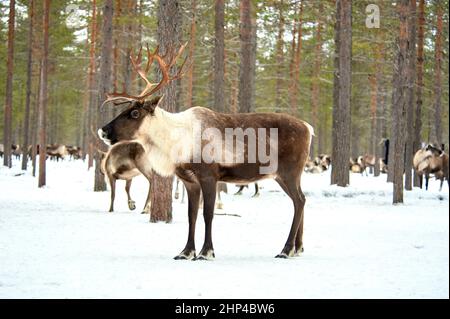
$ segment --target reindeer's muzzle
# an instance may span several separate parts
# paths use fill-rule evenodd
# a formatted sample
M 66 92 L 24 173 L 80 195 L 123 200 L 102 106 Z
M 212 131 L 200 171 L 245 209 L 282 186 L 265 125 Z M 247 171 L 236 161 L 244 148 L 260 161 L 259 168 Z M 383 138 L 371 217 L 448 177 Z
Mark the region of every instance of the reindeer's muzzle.
M 99 129 L 97 133 L 98 133 L 99 138 L 106 144 L 108 145 L 112 145 L 111 140 L 111 138 L 107 135 L 109 135 L 107 131 L 104 130 L 104 128 L 100 128 L 102 129 Z

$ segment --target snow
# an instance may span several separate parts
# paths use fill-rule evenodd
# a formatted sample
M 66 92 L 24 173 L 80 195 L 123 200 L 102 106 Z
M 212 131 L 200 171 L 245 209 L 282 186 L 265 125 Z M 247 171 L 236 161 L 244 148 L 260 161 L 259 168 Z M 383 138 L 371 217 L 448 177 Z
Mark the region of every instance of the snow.
M 240 196 L 234 196 L 235 188 L 229 184 L 229 194 L 222 195 L 224 210 L 219 213 L 237 214 L 242 217 L 214 216 L 213 238 L 216 257 L 215 261 L 176 261 L 171 259 L 184 248 L 187 237 L 187 204 L 175 199 L 173 206 L 173 224 L 149 223 L 149 216 L 140 214 L 147 192 L 147 181 L 142 177 L 135 178 L 130 192 L 138 207 L 133 213 L 128 210 L 123 181 L 118 182 L 114 213 L 107 213 L 110 192 L 96 193 L 92 192 L 93 172 L 86 169 L 86 163 L 68 160 L 60 162 L 47 161 L 47 187 L 37 189 L 37 180 L 28 172 L 22 174 L 18 160 L 11 169 L 0 166 L 0 298 L 449 298 L 449 194 L 447 184 L 439 193 L 439 182 L 432 180 L 428 191 L 417 189 L 405 193 L 405 204 L 392 206 L 392 184 L 386 183 L 386 175 L 377 178 L 351 174 L 351 187 L 341 188 L 329 185 L 329 171 L 319 175 L 303 174 L 302 186 L 307 198 L 305 210 L 305 251 L 302 256 L 284 260 L 273 258 L 282 249 L 292 221 L 293 207 L 290 200 L 274 181 L 262 181 L 260 198 L 251 198 L 253 186 Z M 204 230 L 203 217 L 199 214 L 196 237 L 197 253 L 202 246 Z

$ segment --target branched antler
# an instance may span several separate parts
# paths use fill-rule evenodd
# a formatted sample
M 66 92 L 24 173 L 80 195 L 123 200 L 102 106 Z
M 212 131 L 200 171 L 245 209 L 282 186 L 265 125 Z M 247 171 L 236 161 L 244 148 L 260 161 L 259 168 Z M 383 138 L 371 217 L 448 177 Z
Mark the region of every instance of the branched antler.
M 132 101 L 144 101 L 147 97 L 152 95 L 171 82 L 184 76 L 183 70 L 188 57 L 186 57 L 175 75 L 171 77 L 170 71 L 182 54 L 187 44 L 187 42 L 180 47 L 176 55 L 171 52 L 171 50 L 167 50 L 167 52 L 163 57 L 159 53 L 159 47 L 158 45 L 153 53 L 149 49 L 148 44 L 146 45 L 147 53 L 147 63 L 144 69 L 141 68 L 142 60 L 142 45 L 140 48 L 136 57 L 130 52 L 130 58 L 133 69 L 145 83 L 145 87 L 139 95 L 132 95 L 125 92 L 113 92 L 107 94 L 107 99 L 102 103 L 101 107 L 107 103 L 112 102 L 116 105 L 123 104 Z M 159 83 L 151 83 L 147 77 L 147 73 L 149 72 L 154 60 L 156 60 L 161 71 L 162 77 Z M 168 55 L 171 56 L 168 62 L 165 61 Z

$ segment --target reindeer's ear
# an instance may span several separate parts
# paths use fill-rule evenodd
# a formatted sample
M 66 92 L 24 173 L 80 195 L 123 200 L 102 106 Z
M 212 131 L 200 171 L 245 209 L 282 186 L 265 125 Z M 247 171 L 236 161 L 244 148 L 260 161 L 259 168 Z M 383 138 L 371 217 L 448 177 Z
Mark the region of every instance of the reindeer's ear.
M 156 97 L 155 97 L 150 100 L 144 102 L 143 108 L 145 109 L 152 114 L 153 114 L 154 111 L 156 107 L 160 104 L 163 99 L 164 96 L 158 96 Z

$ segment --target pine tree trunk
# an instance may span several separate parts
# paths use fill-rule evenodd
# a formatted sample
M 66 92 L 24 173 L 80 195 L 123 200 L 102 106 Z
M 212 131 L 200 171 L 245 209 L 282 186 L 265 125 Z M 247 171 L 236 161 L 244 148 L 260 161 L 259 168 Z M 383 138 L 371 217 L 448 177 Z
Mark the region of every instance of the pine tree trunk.
M 321 140 L 320 135 L 321 137 L 322 126 L 318 119 L 319 113 L 319 97 L 320 91 L 319 82 L 319 78 L 321 66 L 321 51 L 322 47 L 321 30 L 322 27 L 320 18 L 319 18 L 322 7 L 321 3 L 319 3 L 317 23 L 316 32 L 316 42 L 314 52 L 314 66 L 313 71 L 311 95 L 312 113 L 312 125 L 315 129 L 319 124 L 319 141 Z M 316 150 L 316 140 L 318 139 L 313 137 L 311 147 L 310 154 L 311 158 L 314 158 Z M 322 152 L 322 147 L 321 143 L 318 143 L 319 153 Z
M 196 30 L 196 0 L 192 0 L 191 7 L 192 20 L 191 21 L 189 49 L 189 55 L 191 58 L 191 62 L 190 67 L 188 71 L 187 78 L 187 99 L 186 104 L 187 108 L 193 107 L 193 97 L 194 75 L 194 64 L 195 66 L 194 59 L 195 48 Z M 217 44 L 217 35 L 216 37 L 216 46 Z M 215 92 L 217 95 L 217 87 Z M 214 74 L 217 76 L 217 73 Z M 215 81 L 216 84 L 216 78 Z
M 182 27 L 181 8 L 178 0 L 159 0 L 158 15 L 158 24 L 157 35 L 161 53 L 165 54 L 169 48 L 174 49 L 179 48 Z M 172 191 L 173 177 L 164 177 L 154 174 L 152 178 L 151 201 L 151 209 L 150 222 L 157 222 L 159 221 L 172 222 Z M 164 94 L 164 99 L 159 105 L 167 111 L 172 112 L 176 111 L 176 105 L 177 95 L 176 93 L 177 83 L 172 81 L 170 84 L 163 88 L 161 94 Z M 176 73 L 176 70 L 171 71 Z
M 370 147 L 369 147 L 371 156 L 376 154 L 376 141 L 377 121 L 376 117 L 377 113 L 377 102 L 378 84 L 376 75 L 370 75 L 369 77 L 370 89 L 370 119 L 371 123 L 370 132 Z
M 105 124 L 107 113 L 100 110 L 100 106 L 104 100 L 107 93 L 111 91 L 112 85 L 111 72 L 112 74 L 112 55 L 113 43 L 112 39 L 113 15 L 114 10 L 113 5 L 113 0 L 106 0 L 104 5 L 103 12 L 102 42 L 99 79 L 98 88 L 98 93 L 96 109 L 97 116 L 96 127 L 101 127 Z M 95 168 L 94 191 L 106 191 L 106 185 L 105 178 L 100 169 L 101 160 L 99 152 L 94 151 Z M 100 148 L 100 145 L 96 146 Z
M 253 59 L 253 54 L 254 46 L 253 39 L 252 10 L 252 4 L 250 0 L 240 0 L 240 38 L 241 44 L 239 74 L 239 84 L 238 99 L 239 109 L 241 113 L 246 113 L 254 111 L 253 99 L 254 71 L 255 67 Z
M 301 1 L 300 4 L 298 15 L 296 15 L 296 21 L 294 22 L 297 26 L 296 28 L 297 32 L 296 36 L 297 36 L 295 43 L 296 46 L 294 52 L 293 75 L 292 91 L 291 96 L 290 106 L 291 110 L 291 114 L 295 116 L 298 114 L 298 109 L 299 105 L 298 98 L 299 89 L 300 65 L 302 45 L 303 23 L 303 1 Z
M 410 0 L 409 8 L 410 12 L 409 16 L 408 35 L 408 55 L 409 53 L 408 62 L 409 62 L 408 69 L 409 74 L 407 91 L 406 128 L 406 135 L 405 164 L 405 190 L 412 190 L 412 171 L 413 167 L 414 145 L 414 96 L 415 88 L 414 90 L 416 75 L 416 25 L 417 23 L 416 0 Z
M 407 112 L 408 95 L 409 75 L 409 59 L 411 55 L 409 52 L 412 48 L 408 47 L 409 31 L 409 19 L 410 9 L 409 11 L 410 0 L 401 0 L 397 3 L 400 24 L 399 28 L 398 45 L 398 49 L 396 63 L 394 67 L 397 71 L 395 75 L 397 77 L 394 83 L 393 117 L 396 126 L 392 136 L 395 150 L 392 156 L 394 160 L 393 167 L 391 165 L 393 172 L 393 204 L 403 203 L 403 184 L 404 162 L 406 135 L 405 121 Z
M 88 78 L 89 96 L 89 109 L 87 113 L 88 118 L 87 119 L 86 136 L 88 159 L 88 170 L 93 166 L 94 158 L 94 138 L 91 132 L 95 125 L 96 127 L 95 118 L 95 114 L 97 110 L 97 98 L 95 90 L 96 66 L 96 57 L 95 50 L 96 52 L 97 30 L 97 19 L 96 0 L 92 0 L 92 5 L 91 28 L 91 36 L 89 52 L 90 57 L 89 64 L 89 74 Z
M 437 19 L 436 26 L 435 49 L 434 86 L 433 92 L 435 101 L 434 102 L 434 139 L 430 142 L 436 143 L 440 147 L 442 143 L 442 113 L 441 109 L 442 91 L 442 81 L 441 77 L 442 61 L 442 43 L 443 21 L 443 14 L 442 5 L 440 1 L 436 1 L 436 15 Z
M 375 151 L 374 149 L 375 161 L 374 176 L 380 176 L 380 169 L 379 160 L 383 158 L 383 145 L 382 140 L 383 134 L 382 125 L 385 120 L 384 115 L 384 88 L 383 73 L 382 69 L 383 61 L 382 59 L 384 50 L 384 44 L 380 41 L 376 49 L 376 75 L 377 89 L 376 96 L 377 102 L 376 115 L 375 134 L 374 143 Z
M 425 0 L 419 0 L 418 25 L 418 35 L 417 58 L 417 67 L 416 104 L 415 113 L 414 136 L 414 147 L 413 151 L 415 152 L 421 148 L 421 144 L 422 140 L 421 136 L 422 126 L 422 103 L 423 105 L 422 94 L 424 85 L 423 81 L 424 65 L 424 37 L 425 15 Z M 420 179 L 417 173 L 414 171 L 414 186 L 419 188 L 420 184 Z
M 29 133 L 30 123 L 30 111 L 31 97 L 32 75 L 32 48 L 33 30 L 34 22 L 33 24 L 34 16 L 34 0 L 30 0 L 29 5 L 29 25 L 28 36 L 27 69 L 26 95 L 24 122 L 24 130 L 22 152 L 22 170 L 27 170 L 28 154 L 28 147 L 30 143 Z
M 43 53 L 41 65 L 41 75 L 39 109 L 39 137 L 40 135 L 39 144 L 40 153 L 39 160 L 39 168 L 38 187 L 42 187 L 46 185 L 46 147 L 47 143 L 46 130 L 47 104 L 47 85 L 48 63 L 49 37 L 49 26 L 50 4 L 50 0 L 44 0 L 44 10 L 43 33 Z
M 3 161 L 3 165 L 11 168 L 12 164 L 11 159 L 11 146 L 12 142 L 11 138 L 12 132 L 12 119 L 13 75 L 14 53 L 15 17 L 15 0 L 10 0 L 9 10 L 8 29 L 8 50 L 7 63 L 6 86 L 5 96 L 4 119 L 4 131 L 3 140 L 4 150 Z
M 278 31 L 276 45 L 276 73 L 275 96 L 275 103 L 274 108 L 275 112 L 281 112 L 282 93 L 281 91 L 283 87 L 283 72 L 284 66 L 283 68 L 284 60 L 284 26 L 285 23 L 284 18 L 284 4 L 283 0 L 282 0 L 277 4 L 278 8 Z
M 39 155 L 38 149 L 39 145 L 38 137 L 39 131 L 39 123 L 40 105 L 39 107 L 40 101 L 40 94 L 41 78 L 40 73 L 41 73 L 40 69 L 41 67 L 39 63 L 38 71 L 39 70 L 37 79 L 38 83 L 36 88 L 34 105 L 32 127 L 33 133 L 32 140 L 33 144 L 32 155 L 32 174 L 34 178 L 36 175 L 36 170 L 37 164 L 36 166 L 37 155 Z
M 350 155 L 350 129 L 351 125 L 350 114 L 351 84 L 352 23 L 352 5 L 351 0 L 336 0 L 336 28 L 335 41 L 337 52 L 335 63 L 338 67 L 335 71 L 333 114 L 333 148 L 332 157 L 333 161 L 331 179 L 331 184 L 336 184 L 339 186 L 344 187 L 349 184 L 349 175 L 348 162 Z
M 214 109 L 219 112 L 225 112 L 225 66 L 224 33 L 224 0 L 215 0 L 215 36 L 214 59 Z

